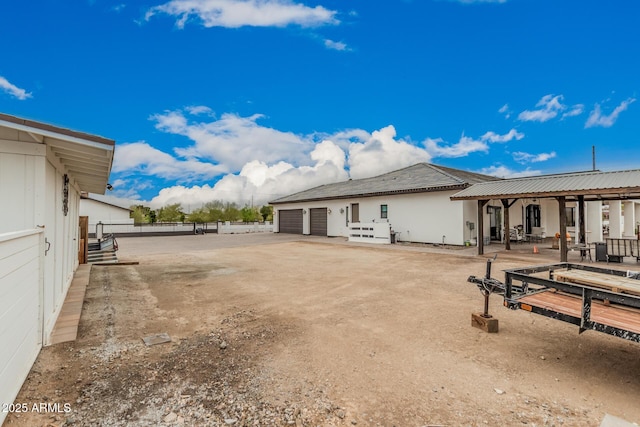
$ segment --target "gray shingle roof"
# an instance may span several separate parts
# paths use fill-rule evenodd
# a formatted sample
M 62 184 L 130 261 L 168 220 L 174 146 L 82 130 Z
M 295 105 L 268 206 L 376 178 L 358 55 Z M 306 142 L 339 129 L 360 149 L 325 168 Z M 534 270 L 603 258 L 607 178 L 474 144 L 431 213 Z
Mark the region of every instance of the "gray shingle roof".
M 358 197 L 368 197 L 381 195 L 426 192 L 461 189 L 476 183 L 495 180 L 499 178 L 426 163 L 419 163 L 408 167 L 370 178 L 351 180 L 338 183 L 324 185 L 279 198 L 271 202 L 273 204 Z
M 640 194 L 640 170 L 627 170 L 610 172 L 592 171 L 553 175 L 547 175 L 523 178 L 507 179 L 499 181 L 478 183 L 457 193 L 450 198 L 453 200 L 466 200 L 538 197 L 573 196 L 581 195 L 593 199 L 639 198 Z

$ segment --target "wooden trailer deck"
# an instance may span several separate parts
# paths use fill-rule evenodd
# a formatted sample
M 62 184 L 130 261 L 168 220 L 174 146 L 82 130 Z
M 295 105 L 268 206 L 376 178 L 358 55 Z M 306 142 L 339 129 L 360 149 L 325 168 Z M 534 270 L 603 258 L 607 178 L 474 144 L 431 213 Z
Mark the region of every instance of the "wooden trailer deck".
M 640 280 L 624 277 L 583 270 L 573 269 L 564 271 L 554 271 L 554 277 L 557 281 L 580 284 L 609 290 L 613 292 L 623 293 L 640 296 Z
M 525 296 L 519 298 L 520 308 L 528 311 L 532 311 L 529 306 L 536 307 L 565 314 L 576 318 L 580 318 L 582 314 L 582 298 L 577 296 L 565 294 L 549 288 L 549 290 Z M 592 321 L 617 328 L 640 334 L 640 310 L 628 307 L 623 307 L 615 305 L 606 305 L 601 302 L 593 301 L 591 307 L 591 313 L 590 317 Z

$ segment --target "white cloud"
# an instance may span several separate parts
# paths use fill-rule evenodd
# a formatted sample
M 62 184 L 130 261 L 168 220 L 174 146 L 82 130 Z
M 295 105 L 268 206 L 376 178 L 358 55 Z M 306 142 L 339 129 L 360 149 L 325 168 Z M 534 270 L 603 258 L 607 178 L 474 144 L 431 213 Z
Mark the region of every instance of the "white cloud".
M 499 113 L 504 114 L 506 119 L 509 119 L 511 115 L 511 110 L 510 112 L 508 104 L 504 104 L 498 111 Z
M 213 113 L 212 109 L 210 107 L 204 106 L 190 106 L 185 108 L 189 114 L 194 115 L 198 115 L 203 114 L 212 115 Z
M 345 180 L 350 177 L 356 179 L 374 176 L 421 162 L 430 162 L 433 157 L 462 157 L 474 152 L 489 152 L 489 143 L 502 143 L 524 138 L 524 134 L 512 129 L 503 135 L 490 131 L 476 139 L 464 136 L 455 144 L 447 144 L 441 139 L 428 139 L 420 146 L 409 140 L 397 138 L 395 127 L 389 126 L 370 133 L 361 129 L 350 129 L 331 134 L 319 134 L 299 135 L 264 126 L 259 123 L 263 116 L 258 114 L 246 117 L 228 113 L 216 118 L 210 108 L 203 106 L 190 106 L 183 110 L 169 111 L 151 116 L 157 129 L 163 132 L 188 138 L 188 144 L 168 152 L 160 150 L 143 141 L 119 145 L 114 159 L 113 178 L 122 180 L 116 190 L 118 194 L 133 199 L 137 198 L 145 179 L 155 177 L 174 181 L 176 185 L 163 189 L 152 201 L 155 206 L 178 202 L 195 206 L 217 199 L 245 204 L 252 200 L 256 204 L 261 204 L 285 195 L 320 185 Z M 222 177 L 213 185 L 202 184 Z M 138 191 L 129 191 L 134 186 Z
M 486 132 L 481 138 L 482 141 L 487 141 L 493 143 L 504 143 L 512 141 L 513 139 L 520 140 L 524 138 L 524 133 L 519 132 L 512 128 L 507 134 L 501 135 L 497 134 L 492 131 Z
M 457 144 L 449 145 L 442 144 L 444 142 L 441 138 L 435 139 L 428 138 L 425 142 L 425 146 L 428 153 L 435 157 L 442 157 L 446 158 L 463 157 L 475 152 L 489 152 L 489 147 L 485 141 L 475 140 L 473 138 L 462 136 Z
M 136 142 L 121 145 L 115 150 L 114 161 L 112 170 L 114 173 L 151 175 L 166 179 L 174 179 L 185 182 L 213 178 L 228 171 L 227 166 L 203 162 L 193 159 L 181 160 L 169 154 L 152 147 L 147 142 Z
M 371 134 L 368 132 L 361 129 L 350 129 L 342 131 L 332 134 L 317 134 L 324 139 L 329 139 L 341 148 L 346 151 L 348 151 L 351 144 L 356 143 L 363 143 L 371 138 Z
M 193 141 L 193 145 L 185 148 L 176 148 L 175 152 L 182 157 L 196 159 L 204 159 L 226 165 L 229 171 L 236 171 L 241 169 L 243 165 L 253 160 L 259 160 L 272 163 L 282 160 L 298 164 L 308 159 L 307 155 L 313 148 L 314 144 L 311 137 L 300 136 L 290 132 L 283 132 L 272 128 L 261 126 L 256 122 L 264 116 L 257 114 L 247 117 L 226 113 L 217 120 L 190 122 L 186 116 L 180 111 L 170 111 L 152 116 L 152 120 L 156 121 L 156 128 L 164 132 L 185 136 Z
M 214 200 L 224 200 L 244 205 L 252 202 L 256 205 L 266 204 L 270 201 L 282 196 L 304 190 L 315 186 L 347 180 L 348 175 L 344 168 L 344 152 L 336 145 L 329 141 L 323 141 L 311 152 L 310 157 L 316 161 L 314 165 L 297 167 L 285 162 L 279 162 L 270 166 L 261 161 L 253 161 L 246 164 L 238 174 L 227 174 L 212 187 L 208 185 L 188 187 L 180 185 L 162 189 L 157 196 L 152 199 L 150 203 L 152 207 L 160 207 L 172 203 L 179 203 L 200 206 L 205 203 Z
M 25 100 L 32 97 L 32 94 L 28 92 L 24 89 L 20 88 L 15 85 L 11 83 L 4 77 L 0 76 L 0 89 L 12 96 L 20 100 Z
M 355 179 L 374 176 L 383 173 L 404 167 L 420 162 L 427 162 L 431 160 L 431 154 L 426 150 L 402 140 L 396 140 L 396 129 L 392 126 L 388 126 L 378 131 L 374 131 L 368 141 L 351 143 L 349 147 L 349 168 L 351 177 Z
M 287 0 L 172 0 L 161 5 L 150 8 L 144 16 L 147 21 L 159 13 L 167 14 L 177 18 L 176 24 L 177 28 L 183 28 L 191 18 L 198 18 L 202 25 L 206 27 L 216 27 L 237 28 L 245 26 L 266 27 L 284 27 L 290 25 L 298 25 L 302 27 L 313 27 L 330 24 L 336 24 L 340 22 L 335 18 L 336 12 L 320 6 L 311 7 Z
M 523 164 L 530 163 L 543 162 L 556 157 L 556 153 L 555 152 L 535 154 L 532 154 L 524 152 L 514 152 L 513 157 L 516 162 Z
M 563 96 L 559 95 L 555 96 L 551 94 L 542 97 L 535 106 L 540 108 L 533 110 L 528 110 L 522 111 L 517 118 L 522 121 L 530 121 L 545 122 L 554 118 L 562 111 L 563 111 L 568 107 L 561 103 Z
M 608 115 L 603 115 L 601 109 L 600 104 L 595 104 L 594 110 L 591 111 L 587 120 L 585 124 L 585 128 L 589 128 L 598 126 L 607 128 L 613 126 L 617 120 L 619 115 L 628 108 L 630 104 L 637 100 L 634 98 L 628 98 L 619 105 Z
M 346 44 L 342 42 L 338 42 L 328 39 L 324 39 L 324 44 L 326 48 L 335 50 L 340 51 L 346 51 L 350 50 Z
M 577 116 L 583 113 L 584 111 L 584 105 L 582 104 L 575 104 L 577 105 L 573 105 L 569 111 L 565 112 L 562 116 L 563 119 L 567 117 L 572 117 Z
M 453 144 L 448 144 L 441 138 L 434 139 L 428 138 L 424 143 L 427 152 L 433 157 L 454 158 L 459 157 L 463 157 L 475 152 L 489 152 L 489 147 L 488 143 L 505 143 L 514 140 L 520 140 L 524 138 L 524 133 L 519 132 L 512 128 L 508 133 L 501 135 L 492 131 L 488 131 L 478 139 L 471 138 L 463 135 L 457 143 Z
M 515 171 L 506 167 L 502 165 L 492 166 L 484 168 L 478 171 L 478 173 L 503 178 L 517 178 L 524 177 L 541 175 L 542 172 L 539 170 L 532 170 L 528 168 L 523 171 Z

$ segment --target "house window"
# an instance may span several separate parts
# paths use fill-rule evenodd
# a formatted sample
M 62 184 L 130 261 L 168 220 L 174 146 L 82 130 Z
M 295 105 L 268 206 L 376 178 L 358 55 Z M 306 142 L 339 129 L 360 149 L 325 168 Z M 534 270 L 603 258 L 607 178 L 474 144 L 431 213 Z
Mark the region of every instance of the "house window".
M 388 205 L 384 204 L 380 206 L 380 216 L 383 220 L 384 219 L 388 218 Z
M 566 214 L 566 226 L 571 227 L 575 227 L 575 208 L 573 207 L 567 207 L 565 208 Z

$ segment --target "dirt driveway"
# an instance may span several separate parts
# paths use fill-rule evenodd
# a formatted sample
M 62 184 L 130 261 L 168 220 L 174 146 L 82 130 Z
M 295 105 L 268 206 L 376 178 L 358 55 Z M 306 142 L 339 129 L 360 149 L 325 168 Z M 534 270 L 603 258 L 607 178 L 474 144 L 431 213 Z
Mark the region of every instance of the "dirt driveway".
M 500 307 L 500 297 L 493 298 L 491 310 L 500 320 L 500 334 L 487 334 L 470 326 L 470 313 L 482 309 L 482 296 L 465 278 L 484 273 L 485 258 L 460 254 L 350 246 L 328 239 L 265 239 L 259 244 L 222 244 L 217 236 L 204 236 L 198 242 L 160 237 L 147 238 L 147 253 L 143 253 L 144 240 L 121 238 L 119 258 L 141 262 L 133 266 L 93 266 L 77 341 L 43 349 L 16 402 L 45 402 L 71 403 L 69 414 L 11 414 L 6 425 L 262 425 L 501 426 L 598 426 L 605 413 L 640 423 L 640 345 L 594 332 L 579 335 L 576 327 L 521 311 L 513 312 Z M 141 338 L 163 332 L 169 333 L 173 342 L 147 347 Z M 516 257 L 499 257 L 494 270 L 531 264 Z

